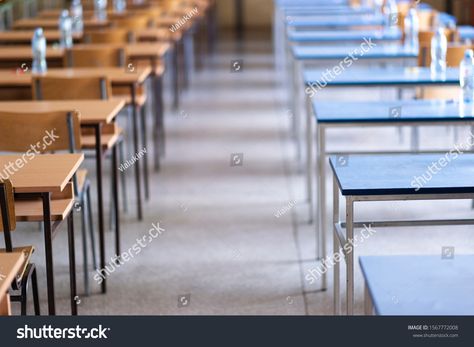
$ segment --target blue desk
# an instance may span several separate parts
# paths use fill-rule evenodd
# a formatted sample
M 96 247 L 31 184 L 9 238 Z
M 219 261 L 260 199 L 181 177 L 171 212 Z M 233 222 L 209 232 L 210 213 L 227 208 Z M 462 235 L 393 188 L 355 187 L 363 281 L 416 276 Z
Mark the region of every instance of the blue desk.
M 342 74 L 333 79 L 324 78 L 325 70 L 311 69 L 306 69 L 303 73 L 305 84 L 308 86 L 317 86 L 318 82 L 324 81 L 328 86 L 347 87 L 387 86 L 418 86 L 441 85 L 459 85 L 459 68 L 448 68 L 445 75 L 441 76 L 433 76 L 429 67 L 415 67 L 411 68 L 395 67 L 391 68 L 367 69 L 361 68 L 345 70 Z M 309 89 L 306 93 L 310 94 Z
M 296 31 L 290 30 L 287 35 L 289 41 L 296 43 L 330 43 L 335 42 L 339 43 L 344 42 L 363 42 L 364 38 L 371 39 L 375 42 L 384 41 L 400 41 L 402 37 L 402 32 L 398 29 L 387 29 L 385 30 L 355 30 L 327 31 Z
M 383 26 L 385 23 L 385 18 L 380 15 L 371 15 L 349 16 L 339 15 L 341 16 L 332 16 L 318 15 L 306 16 L 292 16 L 286 19 L 286 23 L 289 27 L 300 28 L 304 27 L 321 28 L 346 28 L 362 26 Z
M 359 155 L 331 156 L 330 164 L 333 175 L 333 216 L 334 254 L 339 253 L 343 248 L 347 265 L 346 269 L 347 303 L 347 314 L 352 315 L 354 311 L 354 249 L 352 245 L 354 241 L 354 229 L 369 225 L 375 229 L 385 227 L 402 227 L 464 225 L 474 225 L 474 219 L 470 218 L 473 214 L 468 210 L 468 218 L 464 219 L 395 220 L 397 221 L 385 220 L 379 215 L 375 221 L 355 221 L 354 203 L 389 201 L 457 200 L 474 198 L 474 154 L 470 153 L 455 156 L 454 152 L 439 154 Z M 336 262 L 334 269 L 334 302 L 335 314 L 339 314 L 340 298 L 340 265 Z M 424 185 L 418 186 L 413 184 L 417 177 L 424 175 L 435 164 L 438 169 Z M 340 194 L 345 197 L 345 220 L 340 220 Z M 440 163 L 444 157 L 444 164 Z
M 376 315 L 424 315 L 437 316 L 460 315 L 474 315 L 474 255 L 456 255 L 451 259 L 443 259 L 440 254 L 436 256 L 368 256 L 360 257 L 359 262 L 366 282 L 366 303 L 367 311 L 371 311 L 372 307 Z
M 393 46 L 375 46 L 371 48 L 369 46 L 370 43 L 376 44 L 376 40 L 363 39 L 362 42 L 365 42 L 366 47 L 363 48 L 368 50 L 365 53 L 359 44 L 359 46 L 332 46 L 328 47 L 314 46 L 293 46 L 292 49 L 293 58 L 297 60 L 311 61 L 326 60 L 343 60 L 347 58 L 352 58 L 354 65 L 358 59 L 381 59 L 385 60 L 396 59 L 417 59 L 418 55 L 418 51 L 408 50 L 401 45 Z

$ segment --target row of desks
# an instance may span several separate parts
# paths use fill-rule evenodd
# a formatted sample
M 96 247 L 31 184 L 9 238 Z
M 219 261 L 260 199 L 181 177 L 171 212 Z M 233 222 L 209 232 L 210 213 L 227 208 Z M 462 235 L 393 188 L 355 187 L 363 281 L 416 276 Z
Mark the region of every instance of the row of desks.
M 327 150 L 327 131 L 335 128 L 342 137 L 347 129 L 374 127 L 394 127 L 411 126 L 415 135 L 419 126 L 474 126 L 474 106 L 453 100 L 403 100 L 403 90 L 434 86 L 459 86 L 459 69 L 448 68 L 445 74 L 433 74 L 429 68 L 394 66 L 392 62 L 397 58 L 416 59 L 418 54 L 392 44 L 400 39 L 400 31 L 394 28 L 380 30 L 376 23 L 381 18 L 367 13 L 362 15 L 348 6 L 339 5 L 326 12 L 327 7 L 308 8 L 303 5 L 297 10 L 290 4 L 278 2 L 276 16 L 279 20 L 276 31 L 285 32 L 288 56 L 299 64 L 297 69 L 289 70 L 294 83 L 290 88 L 294 93 L 290 96 L 297 121 L 299 114 L 306 113 L 302 132 L 306 140 L 305 155 L 307 196 L 311 221 L 314 212 L 313 193 L 316 200 L 317 259 L 326 259 L 333 256 L 326 253 L 326 236 L 332 228 L 334 237 L 334 253 L 343 252 L 346 263 L 346 309 L 348 314 L 354 314 L 354 250 L 352 246 L 354 239 L 354 230 L 370 224 L 374 227 L 433 225 L 453 225 L 473 224 L 472 218 L 457 220 L 403 221 L 385 221 L 381 215 L 376 222 L 361 222 L 357 220 L 354 209 L 354 202 L 375 201 L 449 199 L 472 199 L 474 190 L 472 178 L 472 156 L 465 154 L 462 160 L 420 190 L 413 186 L 412 178 L 422 173 L 430 163 L 438 159 L 440 154 L 408 155 L 400 153 L 419 152 L 418 136 L 413 135 L 411 148 L 403 148 L 357 151 L 352 148 L 340 148 L 336 151 Z M 398 89 L 398 99 L 376 102 L 324 101 L 325 89 L 338 88 L 370 87 Z M 375 260 L 360 258 L 371 296 L 366 302 L 374 301 L 376 313 L 405 314 L 379 297 L 383 290 L 369 275 L 384 270 L 375 264 Z M 332 219 L 331 228 L 327 223 L 327 211 L 326 176 L 328 160 L 334 177 Z M 390 44 L 378 46 L 360 55 L 350 55 L 353 47 L 342 46 L 347 42 L 361 42 L 366 38 Z M 334 269 L 334 306 L 336 315 L 340 313 L 340 266 L 337 260 Z M 336 75 L 327 74 L 350 56 L 353 64 L 340 67 Z M 394 268 L 398 263 L 403 264 L 403 260 L 388 258 L 385 270 Z M 416 306 L 410 312 L 433 314 L 432 308 Z M 340 217 L 339 195 L 345 198 L 345 218 Z M 473 312 L 470 303 L 465 310 L 458 311 L 445 307 L 444 313 Z M 470 28 L 460 28 L 459 32 L 462 39 L 469 39 Z M 279 58 L 285 54 L 277 40 L 276 52 L 278 69 Z M 380 60 L 380 67 L 368 66 L 363 62 Z M 319 62 L 318 67 L 306 67 L 305 61 Z M 321 276 L 323 290 L 327 287 L 325 272 Z M 423 149 L 423 152 L 440 153 L 439 149 Z M 305 112 L 301 110 L 302 96 L 306 103 Z M 400 276 L 396 276 L 398 283 L 406 283 Z M 452 17 L 440 16 L 444 20 L 452 21 Z M 448 179 L 454 176 L 460 178 L 455 181 Z M 464 260 L 455 266 L 465 266 Z M 414 298 L 403 297 L 413 303 Z M 378 156 L 377 152 L 390 153 Z M 372 25 L 372 29 L 360 29 Z M 437 274 L 431 274 L 434 282 Z M 432 301 L 442 298 L 430 297 Z M 325 31 L 330 26 L 333 31 Z M 314 192 L 314 182 L 318 188 Z

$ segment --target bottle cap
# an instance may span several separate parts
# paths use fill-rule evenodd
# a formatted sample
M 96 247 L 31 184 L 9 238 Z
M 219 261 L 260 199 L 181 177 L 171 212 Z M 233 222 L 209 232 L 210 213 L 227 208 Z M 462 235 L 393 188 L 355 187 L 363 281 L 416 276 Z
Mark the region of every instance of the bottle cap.
M 474 51 L 471 49 L 467 49 L 465 52 L 465 57 L 468 58 L 473 59 L 474 57 Z
M 43 36 L 43 28 L 41 27 L 37 27 L 34 31 L 34 36 Z

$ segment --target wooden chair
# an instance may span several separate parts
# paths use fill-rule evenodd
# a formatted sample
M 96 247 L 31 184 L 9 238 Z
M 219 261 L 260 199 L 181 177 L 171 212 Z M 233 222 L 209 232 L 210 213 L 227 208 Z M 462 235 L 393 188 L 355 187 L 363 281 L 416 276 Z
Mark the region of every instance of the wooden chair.
M 78 115 L 64 111 L 62 112 L 38 113 L 33 114 L 27 113 L 0 112 L 0 151 L 22 153 L 28 153 L 31 149 L 31 143 L 38 143 L 38 139 L 44 138 L 46 132 L 53 129 L 57 137 L 46 146 L 46 142 L 36 148 L 38 155 L 49 152 L 66 151 L 73 152 L 81 148 L 80 135 L 80 127 Z M 69 183 L 61 193 L 51 194 L 50 214 L 54 229 L 58 228 L 63 221 L 68 220 L 69 259 L 71 282 L 71 294 L 70 301 L 73 315 L 77 314 L 75 275 L 75 255 L 74 246 L 73 209 L 75 200 L 74 195 L 78 195 L 80 199 L 85 200 L 85 192 L 89 187 L 84 174 L 76 173 L 73 179 L 73 183 Z M 17 221 L 39 222 L 44 221 L 43 203 L 41 199 L 22 199 L 15 202 L 15 213 Z M 53 230 L 52 238 L 56 234 Z M 87 206 L 91 206 L 89 200 Z
M 125 53 L 123 48 L 117 47 L 111 47 L 106 45 L 102 45 L 78 45 L 67 50 L 64 57 L 64 66 L 69 67 L 92 67 L 90 66 L 98 67 L 125 66 Z
M 36 99 L 41 100 L 58 100 L 71 99 L 75 100 L 100 99 L 105 100 L 112 97 L 112 89 L 110 81 L 105 77 L 85 77 L 61 78 L 42 76 L 34 77 L 33 84 L 33 94 Z M 119 148 L 120 161 L 123 162 L 124 158 L 123 147 L 123 129 L 116 126 L 111 127 L 104 124 L 101 134 L 101 145 L 104 154 L 108 154 L 117 145 Z M 81 141 L 83 150 L 95 150 L 96 143 L 95 134 L 88 129 L 81 129 Z M 128 209 L 127 204 L 127 194 L 125 173 L 120 173 L 124 207 L 125 212 Z M 116 237 L 119 238 L 118 231 L 118 226 L 116 226 Z M 95 255 L 93 255 L 94 266 L 96 269 Z M 115 166 L 111 170 L 118 170 Z
M 35 315 L 40 315 L 40 309 L 36 269 L 35 264 L 30 262 L 31 257 L 34 251 L 34 247 L 30 246 L 13 248 L 12 241 L 11 232 L 16 229 L 16 217 L 14 197 L 11 181 L 7 179 L 5 180 L 0 179 L 0 214 L 2 221 L 0 228 L 4 235 L 5 249 L 1 249 L 0 252 L 16 252 L 24 254 L 23 264 L 15 280 L 12 284 L 12 291 L 10 297 L 12 301 L 20 302 L 21 306 L 21 315 L 27 315 L 27 296 L 29 283 L 31 282 Z
M 431 62 L 431 41 L 434 35 L 434 31 L 419 31 L 419 47 L 418 66 L 430 66 Z M 445 33 L 448 43 L 457 43 L 457 31 L 450 29 L 445 29 Z
M 135 40 L 133 36 L 133 33 L 125 29 L 120 29 L 115 29 L 99 30 L 93 31 L 89 31 L 85 32 L 84 37 L 84 42 L 91 44 L 107 43 L 124 44 L 130 42 L 134 42 Z

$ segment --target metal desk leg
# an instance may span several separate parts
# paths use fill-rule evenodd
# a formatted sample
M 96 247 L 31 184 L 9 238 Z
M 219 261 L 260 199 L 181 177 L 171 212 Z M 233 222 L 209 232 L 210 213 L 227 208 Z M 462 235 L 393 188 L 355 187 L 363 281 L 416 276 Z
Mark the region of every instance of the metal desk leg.
M 339 253 L 340 249 L 339 240 L 337 234 L 336 228 L 336 224 L 340 223 L 339 198 L 339 190 L 337 182 L 335 176 L 333 179 L 333 254 Z M 333 305 L 334 315 L 340 315 L 340 263 L 337 261 L 335 261 L 334 270 L 334 289 Z
M 117 160 L 118 155 L 117 153 L 118 149 L 116 143 L 112 150 L 112 165 L 113 199 L 113 203 L 115 222 L 114 220 L 115 228 L 115 254 L 120 257 L 120 223 L 119 209 L 118 178 L 118 172 L 117 174 L 118 166 L 118 158 Z
M 53 256 L 52 251 L 52 235 L 51 214 L 50 203 L 51 193 L 43 193 L 42 195 L 43 213 L 44 233 L 46 266 L 47 284 L 48 306 L 48 311 L 49 315 L 55 315 L 55 304 L 54 281 Z
M 306 130 L 305 134 L 306 140 L 306 182 L 307 200 L 309 207 L 309 216 L 308 223 L 311 224 L 313 223 L 314 215 L 313 190 L 313 151 L 313 143 L 312 139 L 313 135 L 312 118 L 312 108 L 311 99 L 308 95 L 306 98 Z
M 347 249 L 343 247 L 346 252 L 346 292 L 347 300 L 346 304 L 347 308 L 347 315 L 354 315 L 354 258 L 353 239 L 354 229 L 353 224 L 354 218 L 353 209 L 354 203 L 351 196 L 346 196 L 346 244 L 348 244 Z
M 176 41 L 175 40 L 172 52 L 171 61 L 172 66 L 171 70 L 172 76 L 171 75 L 172 80 L 173 90 L 173 109 L 176 110 L 179 108 L 180 88 L 179 77 L 178 50 L 178 42 Z
M 96 165 L 97 183 L 98 205 L 98 213 L 99 235 L 100 262 L 100 269 L 105 269 L 105 239 L 104 232 L 105 228 L 104 224 L 103 191 L 103 183 L 102 168 L 103 152 L 101 142 L 101 136 L 102 126 L 103 125 L 99 124 L 94 125 L 96 146 L 95 145 L 96 157 Z M 106 278 L 104 278 L 101 284 L 101 289 L 102 293 L 106 293 Z
M 321 125 L 317 123 L 317 133 L 316 137 L 318 142 L 317 150 L 318 182 L 318 195 L 319 223 L 315 223 L 318 229 L 320 253 L 323 260 L 326 256 L 326 210 L 326 178 L 325 174 L 326 172 L 325 167 L 326 161 L 325 138 L 325 128 Z M 324 284 L 326 280 L 326 276 L 323 276 Z
M 134 153 L 139 153 L 139 143 L 138 139 L 139 135 L 139 126 L 137 110 L 136 95 L 136 87 L 134 84 L 131 88 L 132 103 L 131 108 L 132 106 L 133 128 L 133 141 Z M 137 215 L 139 220 L 143 219 L 142 207 L 141 192 L 141 180 L 140 163 L 139 161 L 134 164 L 135 172 L 136 187 L 137 209 Z
M 74 229 L 73 216 L 73 210 L 70 211 L 68 218 L 68 237 L 69 259 L 70 285 L 70 294 L 71 314 L 75 316 L 77 313 L 77 293 L 76 278 L 75 255 Z

